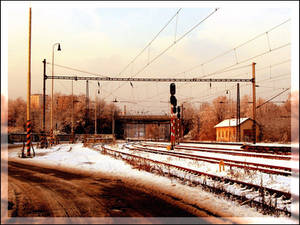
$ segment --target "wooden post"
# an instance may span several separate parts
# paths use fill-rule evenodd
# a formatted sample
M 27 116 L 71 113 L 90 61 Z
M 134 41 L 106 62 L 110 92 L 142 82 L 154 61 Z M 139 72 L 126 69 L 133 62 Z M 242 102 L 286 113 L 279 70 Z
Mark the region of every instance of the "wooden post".
M 30 108 L 31 100 L 30 102 L 31 92 L 31 8 L 29 8 L 29 37 L 28 56 L 28 64 L 27 89 L 27 129 L 27 140 L 26 144 L 27 152 L 27 156 L 30 156 L 31 138 L 31 129 L 30 112 Z M 24 152 L 22 149 L 22 157 L 25 157 Z

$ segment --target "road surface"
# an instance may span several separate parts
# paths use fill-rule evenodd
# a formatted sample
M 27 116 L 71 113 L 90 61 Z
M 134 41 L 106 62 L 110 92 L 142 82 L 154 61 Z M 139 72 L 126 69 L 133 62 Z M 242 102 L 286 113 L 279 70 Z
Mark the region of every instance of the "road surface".
M 23 163 L 16 161 L 8 161 L 8 216 L 11 217 L 180 217 L 211 216 L 208 212 L 196 210 L 197 212 L 193 213 L 181 206 L 176 205 L 172 199 L 168 201 L 159 197 L 150 195 L 145 191 L 140 190 L 131 185 L 129 185 L 118 179 L 111 179 L 104 177 L 88 174 L 65 171 L 55 168 L 47 168 L 39 165 Z

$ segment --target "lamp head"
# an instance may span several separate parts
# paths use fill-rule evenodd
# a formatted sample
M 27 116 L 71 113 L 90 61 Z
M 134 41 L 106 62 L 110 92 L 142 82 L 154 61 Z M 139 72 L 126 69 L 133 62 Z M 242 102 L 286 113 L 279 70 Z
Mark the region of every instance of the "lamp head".
M 58 45 L 58 49 L 56 50 L 61 51 L 61 48 L 59 43 Z

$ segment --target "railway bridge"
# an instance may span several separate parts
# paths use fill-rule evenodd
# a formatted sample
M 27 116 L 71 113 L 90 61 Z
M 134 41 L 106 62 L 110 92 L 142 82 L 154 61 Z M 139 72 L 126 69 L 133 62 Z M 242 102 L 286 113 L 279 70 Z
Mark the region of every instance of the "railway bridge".
M 116 117 L 116 121 L 122 124 L 124 128 L 124 139 L 133 139 L 139 140 L 143 139 L 154 140 L 160 140 L 165 141 L 170 139 L 170 123 L 171 119 L 169 115 L 121 115 Z

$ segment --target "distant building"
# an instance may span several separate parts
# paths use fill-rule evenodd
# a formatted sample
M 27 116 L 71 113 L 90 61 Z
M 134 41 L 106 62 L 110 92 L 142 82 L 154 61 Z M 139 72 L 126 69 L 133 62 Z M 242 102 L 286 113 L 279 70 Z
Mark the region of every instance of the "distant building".
M 31 107 L 35 109 L 42 108 L 43 106 L 43 95 L 41 94 L 32 94 L 31 97 Z M 47 94 L 46 97 L 46 101 L 50 100 L 49 99 Z
M 238 139 L 236 139 L 237 125 L 237 121 L 234 117 L 234 119 L 229 119 L 225 120 L 214 126 L 216 129 L 216 141 L 225 142 L 234 142 Z M 240 118 L 240 141 L 243 142 L 251 142 L 253 137 L 252 133 L 252 129 L 253 121 L 251 118 Z M 260 130 L 259 125 L 256 121 L 256 134 L 257 140 L 256 138 L 257 141 L 260 136 Z
M 31 107 L 36 109 L 42 107 L 43 101 L 42 101 L 43 99 L 43 95 L 41 94 L 32 94 L 31 97 L 30 102 L 31 100 Z

